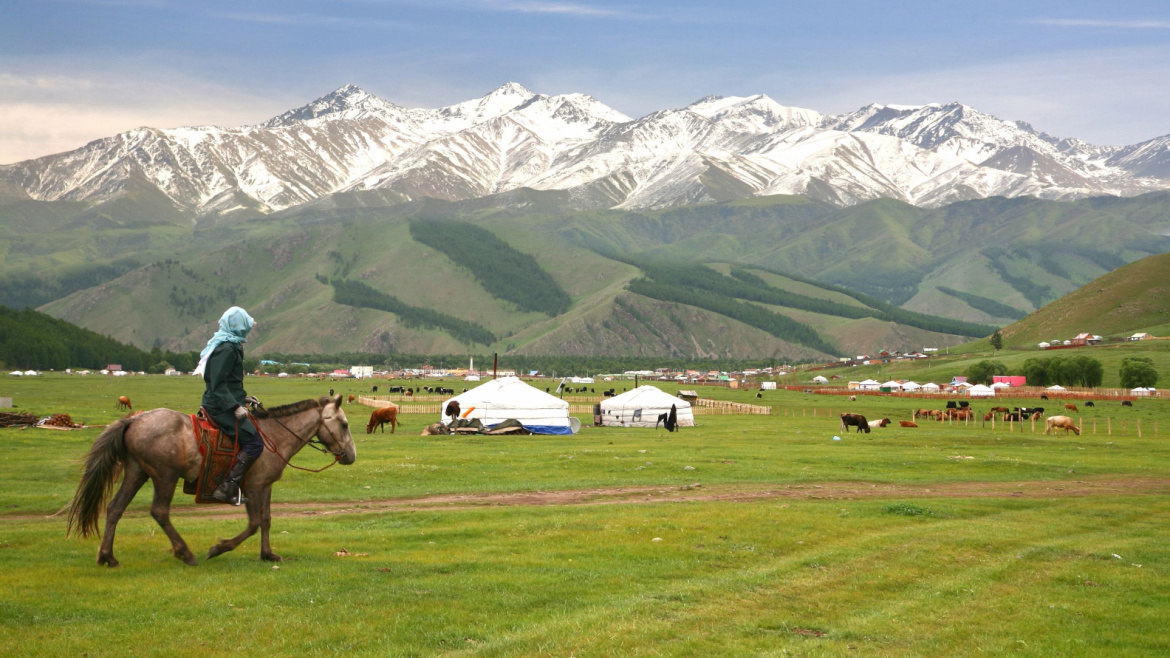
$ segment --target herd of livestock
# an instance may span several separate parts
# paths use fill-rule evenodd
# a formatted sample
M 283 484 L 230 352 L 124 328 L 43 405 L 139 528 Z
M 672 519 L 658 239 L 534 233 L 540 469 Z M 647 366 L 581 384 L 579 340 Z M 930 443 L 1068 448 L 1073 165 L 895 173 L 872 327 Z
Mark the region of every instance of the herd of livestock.
M 916 428 L 919 420 L 969 422 L 979 420 L 975 412 L 967 403 L 950 401 L 945 409 L 916 409 L 913 413 L 913 420 L 903 420 L 898 422 L 901 427 Z M 1012 409 L 997 405 L 981 416 L 984 422 L 1000 419 L 1006 423 L 1016 423 L 1026 420 L 1036 421 L 1044 418 L 1045 407 L 1016 407 Z M 891 424 L 890 418 L 870 421 L 864 415 L 855 413 L 842 413 L 840 430 L 846 432 L 853 426 L 858 433 L 868 433 L 875 429 L 883 428 Z M 1081 431 L 1077 424 L 1071 417 L 1064 415 L 1052 415 L 1045 419 L 1045 434 L 1054 433 L 1061 429 L 1079 435 Z M 1072 403 L 1065 403 L 1063 411 L 1079 412 L 1077 405 Z M 1091 400 L 1083 403 L 1087 407 L 1094 407 L 1095 403 Z M 1131 401 L 1122 401 L 1122 406 L 1133 406 Z

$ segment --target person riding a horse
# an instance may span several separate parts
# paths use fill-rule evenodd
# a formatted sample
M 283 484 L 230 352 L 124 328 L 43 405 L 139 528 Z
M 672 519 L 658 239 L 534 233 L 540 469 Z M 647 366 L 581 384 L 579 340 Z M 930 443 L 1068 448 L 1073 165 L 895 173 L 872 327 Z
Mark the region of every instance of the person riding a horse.
M 263 443 L 248 414 L 247 403 L 251 402 L 243 386 L 244 371 L 243 364 L 244 357 L 242 344 L 255 324 L 254 319 L 242 308 L 234 306 L 227 310 L 219 320 L 219 328 L 201 352 L 201 360 L 194 373 L 203 375 L 206 386 L 201 405 L 223 432 L 237 440 L 239 447 L 236 461 L 224 480 L 212 495 L 216 500 L 238 504 L 246 501 L 240 491 L 240 485 L 248 470 L 263 451 Z

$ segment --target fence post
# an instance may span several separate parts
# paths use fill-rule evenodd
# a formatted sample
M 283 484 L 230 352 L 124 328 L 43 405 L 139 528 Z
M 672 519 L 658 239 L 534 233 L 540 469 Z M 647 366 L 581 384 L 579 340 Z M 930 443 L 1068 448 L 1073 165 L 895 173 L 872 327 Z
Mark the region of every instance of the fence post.
M 1035 419 L 1034 415 L 1030 417 L 1031 429 L 1031 433 L 1034 434 L 1035 432 Z
M 1094 416 L 1093 423 L 1093 435 L 1097 434 L 1096 433 L 1096 419 Z
M 1121 435 L 1124 436 L 1126 435 L 1127 423 L 1127 419 L 1123 419 L 1123 423 Z
M 1107 435 L 1111 437 L 1111 417 L 1107 417 Z
M 1083 433 L 1083 418 L 1079 416 L 1078 417 L 1078 430 Z
M 1014 417 L 1009 414 L 1009 432 L 1014 432 Z

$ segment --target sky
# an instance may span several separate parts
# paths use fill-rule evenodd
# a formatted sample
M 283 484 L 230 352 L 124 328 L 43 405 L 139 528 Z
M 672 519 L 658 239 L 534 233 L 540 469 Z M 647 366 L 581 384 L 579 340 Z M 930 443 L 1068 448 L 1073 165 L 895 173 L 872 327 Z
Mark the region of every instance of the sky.
M 478 97 L 511 80 L 543 94 L 583 92 L 633 117 L 688 104 L 706 95 L 766 94 L 779 103 L 836 115 L 870 103 L 909 104 L 958 101 L 1004 119 L 1027 121 L 1038 130 L 1100 144 L 1127 145 L 1170 133 L 1170 2 L 981 0 L 977 2 L 860 0 L 797 2 L 769 1 L 457 0 L 0 0 L 0 164 L 76 149 L 89 141 L 141 126 L 256 124 L 351 82 L 384 99 L 406 106 L 437 107 Z

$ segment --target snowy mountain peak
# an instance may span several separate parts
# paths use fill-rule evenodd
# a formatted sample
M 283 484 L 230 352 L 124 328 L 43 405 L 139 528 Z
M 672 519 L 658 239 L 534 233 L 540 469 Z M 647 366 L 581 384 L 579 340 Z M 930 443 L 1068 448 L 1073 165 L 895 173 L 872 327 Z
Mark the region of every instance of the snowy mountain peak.
M 357 118 L 356 115 L 364 113 L 383 113 L 400 109 L 399 107 L 375 96 L 352 84 L 347 84 L 330 93 L 323 96 L 302 107 L 286 112 L 263 123 L 261 127 L 270 128 L 277 127 L 330 115 L 345 115 L 349 118 Z
M 766 132 L 818 125 L 824 121 L 824 116 L 813 110 L 785 106 L 776 102 L 764 94 L 759 94 L 748 97 L 725 96 L 708 96 L 689 105 L 686 109 L 737 132 Z

